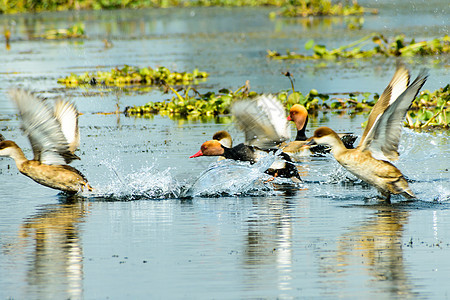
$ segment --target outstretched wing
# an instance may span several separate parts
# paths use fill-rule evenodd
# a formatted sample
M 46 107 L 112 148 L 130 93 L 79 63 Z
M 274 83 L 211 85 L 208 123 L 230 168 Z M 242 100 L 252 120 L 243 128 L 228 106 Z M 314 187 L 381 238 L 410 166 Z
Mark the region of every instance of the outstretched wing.
M 78 157 L 70 153 L 69 146 L 63 133 L 60 124 L 54 115 L 53 111 L 40 99 L 31 93 L 27 91 L 19 89 L 13 89 L 9 91 L 9 95 L 18 107 L 19 113 L 22 120 L 22 129 L 29 139 L 34 153 L 34 159 L 46 164 L 56 164 L 61 165 L 67 163 Z
M 385 111 L 378 115 L 364 140 L 360 145 L 362 150 L 369 149 L 375 158 L 386 160 L 398 160 L 398 154 L 397 150 L 401 135 L 402 126 L 402 122 L 412 102 L 415 98 L 423 85 L 426 81 L 428 75 L 426 70 L 422 70 L 418 76 L 411 85 L 409 85 L 405 91 L 398 96 L 395 100 Z
M 240 129 L 244 131 L 245 135 L 246 144 L 263 148 L 273 148 L 278 144 L 290 138 L 290 132 L 288 123 L 283 105 L 272 95 L 263 95 L 251 100 L 249 99 L 235 102 L 232 107 L 232 112 Z
M 69 146 L 69 150 L 73 153 L 79 147 L 80 141 L 80 136 L 78 122 L 78 117 L 79 113 L 73 103 L 68 102 L 61 99 L 57 99 L 55 103 L 54 110 L 54 114 L 56 118 L 59 122 L 63 133 Z
M 360 141 L 360 145 L 363 144 L 366 137 L 370 130 L 373 126 L 375 121 L 379 115 L 384 113 L 384 112 L 392 103 L 398 99 L 401 94 L 405 91 L 409 84 L 410 76 L 409 71 L 404 64 L 398 61 L 396 71 L 393 76 L 390 82 L 382 94 L 377 102 L 372 109 L 368 119 L 367 125 L 364 131 Z

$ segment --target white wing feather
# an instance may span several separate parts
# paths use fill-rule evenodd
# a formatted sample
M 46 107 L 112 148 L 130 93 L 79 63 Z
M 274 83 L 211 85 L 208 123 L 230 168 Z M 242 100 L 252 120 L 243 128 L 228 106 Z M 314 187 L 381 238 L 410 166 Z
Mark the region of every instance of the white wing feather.
M 409 85 L 405 91 L 390 105 L 387 108 L 384 112 L 378 115 L 364 141 L 361 145 L 361 150 L 369 149 L 375 158 L 385 160 L 398 160 L 398 145 L 400 140 L 402 128 L 402 122 L 412 102 L 427 79 L 427 73 L 425 69 L 421 72 L 411 85 Z
M 397 64 L 396 71 L 393 76 L 390 82 L 386 88 L 383 92 L 379 99 L 372 109 L 368 119 L 367 125 L 365 130 L 360 141 L 360 146 L 364 143 L 367 135 L 372 128 L 375 122 L 375 120 L 379 118 L 389 106 L 393 104 L 406 89 L 408 87 L 409 83 L 410 76 L 409 71 L 403 63 L 399 62 Z
M 9 91 L 10 98 L 14 101 L 18 108 L 20 116 L 22 120 L 22 129 L 29 139 L 34 153 L 34 159 L 46 164 L 55 164 L 62 165 L 68 163 L 76 157 L 69 150 L 69 146 L 63 133 L 59 122 L 55 117 L 53 112 L 43 101 L 27 91 L 19 89 L 13 89 Z
M 272 95 L 262 95 L 252 100 L 251 99 L 235 102 L 232 108 L 232 112 L 240 129 L 244 131 L 245 135 L 246 144 L 263 148 L 272 148 L 284 141 L 290 139 L 289 123 L 288 123 L 283 105 Z
M 76 108 L 72 103 L 59 99 L 55 101 L 54 111 L 54 115 L 61 125 L 61 129 L 64 135 L 69 146 L 69 150 L 73 153 L 79 146 L 80 142 L 80 138 L 78 122 L 78 112 Z

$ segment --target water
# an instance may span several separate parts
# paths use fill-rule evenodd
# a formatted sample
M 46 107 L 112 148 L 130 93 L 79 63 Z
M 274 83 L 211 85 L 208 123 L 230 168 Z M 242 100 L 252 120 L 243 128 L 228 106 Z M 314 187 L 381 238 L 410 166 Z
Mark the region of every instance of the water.
M 400 159 L 396 164 L 408 178 L 418 200 L 409 202 L 394 196 L 392 205 L 383 205 L 376 201 L 377 192 L 348 174 L 330 156 L 307 158 L 297 166 L 305 183 L 295 185 L 284 182 L 268 182 L 262 166 L 217 162 L 215 158 L 188 159 L 218 130 L 229 130 L 236 142 L 243 142 L 243 136 L 226 117 L 195 120 L 183 120 L 159 116 L 147 119 L 127 118 L 120 114 L 96 114 L 168 98 L 157 89 L 144 93 L 110 93 L 80 89 L 65 90 L 55 82 L 58 77 L 125 64 L 141 66 L 167 66 L 172 70 L 189 71 L 197 67 L 211 73 L 210 79 L 196 87 L 201 91 L 217 90 L 223 87 L 237 89 L 249 78 L 252 89 L 259 92 L 274 92 L 290 88 L 290 82 L 279 73 L 288 70 L 294 74 L 296 89 L 306 93 L 313 87 L 322 92 L 382 91 L 393 73 L 395 60 L 379 58 L 367 61 L 330 63 L 324 69 L 314 62 L 272 61 L 265 58 L 266 49 L 302 51 L 304 43 L 311 38 L 333 47 L 375 31 L 393 35 L 403 32 L 418 39 L 448 34 L 448 5 L 443 1 L 392 4 L 378 1 L 370 4 L 380 8 L 380 16 L 366 16 L 362 31 L 347 31 L 342 18 L 322 18 L 312 22 L 266 19 L 269 9 L 185 9 L 60 13 L 19 16 L 0 16 L 0 26 L 13 24 L 11 50 L 0 49 L 0 129 L 2 134 L 18 143 L 28 157 L 32 156 L 28 141 L 20 132 L 20 124 L 14 107 L 6 97 L 7 87 L 21 85 L 49 96 L 69 94 L 80 109 L 81 145 L 78 154 L 82 159 L 72 165 L 85 174 L 96 189 L 96 193 L 70 197 L 39 185 L 19 174 L 12 160 L 0 158 L 0 298 L 21 299 L 220 298 L 370 298 L 450 298 L 448 289 L 450 242 L 449 225 L 450 187 L 449 132 L 415 132 L 405 128 L 400 146 Z M 368 116 L 321 112 L 310 118 L 307 134 L 322 125 L 362 134 L 361 124 Z M 83 41 L 53 41 L 29 40 L 30 36 L 52 27 L 63 28 L 78 20 L 85 22 L 88 39 Z M 415 75 L 423 64 L 431 68 L 426 89 L 434 90 L 449 83 L 448 56 L 435 66 L 429 59 L 407 60 Z M 111 40 L 114 47 L 104 50 L 103 38 Z

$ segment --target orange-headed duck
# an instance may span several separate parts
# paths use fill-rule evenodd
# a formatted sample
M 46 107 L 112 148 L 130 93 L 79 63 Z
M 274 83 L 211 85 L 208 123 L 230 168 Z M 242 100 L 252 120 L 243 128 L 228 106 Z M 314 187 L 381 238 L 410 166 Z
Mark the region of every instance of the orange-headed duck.
M 273 153 L 277 152 L 280 159 L 274 162 L 267 172 L 270 175 L 289 178 L 296 178 L 296 181 L 301 180 L 296 167 L 292 162 L 289 156 L 278 149 L 278 145 L 290 137 L 289 130 L 289 126 L 285 116 L 284 109 L 280 102 L 273 95 L 262 95 L 252 100 L 248 99 L 235 102 L 232 107 L 232 112 L 238 126 L 245 133 L 245 142 L 232 147 L 232 143 L 231 136 L 226 132 L 222 131 L 218 132 L 214 135 L 213 139 L 202 144 L 200 151 L 190 157 L 191 158 L 202 156 L 219 156 L 234 160 L 247 161 L 254 163 L 269 152 Z
M 296 125 L 297 131 L 296 139 L 282 146 L 283 152 L 287 153 L 291 158 L 295 161 L 301 160 L 302 157 L 313 155 L 321 155 L 330 152 L 330 149 L 326 147 L 318 145 L 311 146 L 306 144 L 308 143 L 308 138 L 305 133 L 308 122 L 308 111 L 303 105 L 295 104 L 291 107 L 288 118 L 287 116 L 288 121 L 292 121 Z M 346 147 L 350 149 L 353 148 L 353 144 L 357 138 L 355 135 L 346 133 L 340 133 L 339 135 L 343 142 Z
M 320 127 L 315 131 L 310 143 L 331 146 L 331 152 L 338 162 L 350 172 L 360 179 L 376 187 L 388 203 L 392 194 L 400 194 L 409 199 L 415 197 L 402 173 L 389 160 L 397 160 L 399 155 L 397 151 L 402 129 L 402 122 L 412 102 L 427 79 L 427 74 L 424 69 L 410 85 L 410 75 L 408 70 L 403 64 L 398 63 L 396 71 L 391 81 L 373 108 L 369 116 L 368 122 L 358 146 L 354 149 L 347 149 L 336 133 L 328 127 Z
M 79 145 L 78 111 L 72 103 L 60 99 L 56 100 L 54 107 L 50 107 L 46 102 L 27 91 L 19 89 L 13 89 L 8 92 L 11 98 L 17 106 L 22 122 L 22 129 L 27 136 L 31 144 L 34 155 L 33 160 L 28 160 L 19 146 L 14 141 L 6 140 L 0 142 L 0 156 L 13 158 L 19 171 L 42 185 L 69 193 L 75 193 L 85 189 L 93 190 L 82 173 L 67 164 L 79 157 L 74 154 Z

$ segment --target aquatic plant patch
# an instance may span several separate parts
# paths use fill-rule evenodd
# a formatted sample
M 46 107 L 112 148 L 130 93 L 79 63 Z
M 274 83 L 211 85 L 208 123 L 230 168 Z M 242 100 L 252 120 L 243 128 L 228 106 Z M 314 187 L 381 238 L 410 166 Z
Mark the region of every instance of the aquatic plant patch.
M 188 88 L 177 91 L 171 87 L 168 88 L 175 94 L 171 98 L 161 102 L 149 102 L 142 106 L 127 107 L 124 112 L 128 116 L 135 116 L 144 117 L 156 114 L 183 117 L 190 117 L 226 115 L 230 113 L 231 104 L 238 99 L 255 97 L 261 94 L 249 90 L 247 84 L 234 91 L 227 89 L 222 89 L 217 92 L 209 92 L 202 94 L 192 88 Z M 320 110 L 345 111 L 349 114 L 364 112 L 369 112 L 379 98 L 379 93 L 354 93 L 322 94 L 313 88 L 308 94 L 304 95 L 296 90 L 282 91 L 276 94 L 278 98 L 289 112 L 290 107 L 295 104 L 303 104 L 311 114 Z M 416 98 L 407 117 L 408 121 L 405 125 L 416 128 L 421 128 L 429 126 L 448 128 L 448 121 L 450 121 L 450 113 L 448 109 L 450 104 L 449 85 L 434 92 L 424 91 Z
M 209 92 L 202 94 L 198 93 L 195 89 L 187 88 L 182 92 L 177 91 L 171 87 L 168 88 L 175 94 L 171 98 L 161 102 L 149 102 L 142 106 L 127 107 L 125 110 L 125 115 L 166 114 L 173 114 L 182 116 L 193 115 L 200 115 L 213 116 L 225 114 L 229 114 L 232 102 L 238 99 L 255 97 L 261 94 L 248 90 L 248 85 L 244 85 L 234 92 L 228 89 L 222 89 L 217 92 Z M 278 98 L 288 109 L 294 104 L 299 103 L 303 105 L 310 111 L 330 109 L 336 110 L 347 109 L 352 109 L 356 111 L 370 110 L 376 100 L 370 101 L 369 98 L 370 93 L 361 94 L 362 98 L 358 99 L 359 94 L 348 94 L 348 98 L 344 98 L 332 97 L 335 95 L 320 94 L 314 89 L 304 96 L 301 92 L 293 91 L 282 91 L 276 94 Z
M 286 3 L 282 5 L 282 9 L 275 15 L 286 17 L 298 17 L 321 16 L 336 16 L 361 15 L 366 13 L 377 14 L 379 10 L 375 9 L 367 8 L 361 6 L 355 1 L 351 1 L 333 2 L 329 0 L 293 0 L 291 1 L 286 1 Z M 271 15 L 273 18 L 274 14 Z
M 313 40 L 309 40 L 305 45 L 305 50 L 312 50 L 314 54 L 300 54 L 287 50 L 285 56 L 276 51 L 268 50 L 268 57 L 275 59 L 329 59 L 331 60 L 345 58 L 364 58 L 376 56 L 411 56 L 422 55 L 420 56 L 446 54 L 450 53 L 450 37 L 447 35 L 443 37 L 430 40 L 417 42 L 413 39 L 407 43 L 404 35 L 396 36 L 390 43 L 382 34 L 374 33 L 364 37 L 359 40 L 332 50 L 328 50 L 326 46 L 318 44 Z M 371 44 L 371 49 L 369 44 Z
M 450 118 L 450 83 L 448 85 L 433 92 L 426 90 L 421 92 L 419 96 L 416 98 L 407 114 L 407 126 L 414 128 L 423 128 L 434 127 L 449 128 Z
M 129 85 L 149 85 L 180 84 L 190 84 L 196 80 L 205 79 L 210 75 L 208 73 L 194 69 L 191 73 L 187 72 L 171 72 L 167 67 L 161 67 L 154 69 L 150 67 L 136 67 L 125 65 L 125 66 L 111 69 L 111 71 L 98 71 L 90 73 L 86 72 L 80 75 L 72 74 L 64 78 L 59 78 L 58 83 L 63 84 L 69 87 L 84 86 L 95 86 L 97 85 L 121 87 Z
M 56 29 L 48 30 L 43 34 L 37 36 L 38 38 L 42 38 L 51 40 L 60 39 L 82 38 L 86 37 L 85 36 L 85 31 L 84 29 L 85 27 L 83 23 L 78 23 L 66 29 Z

